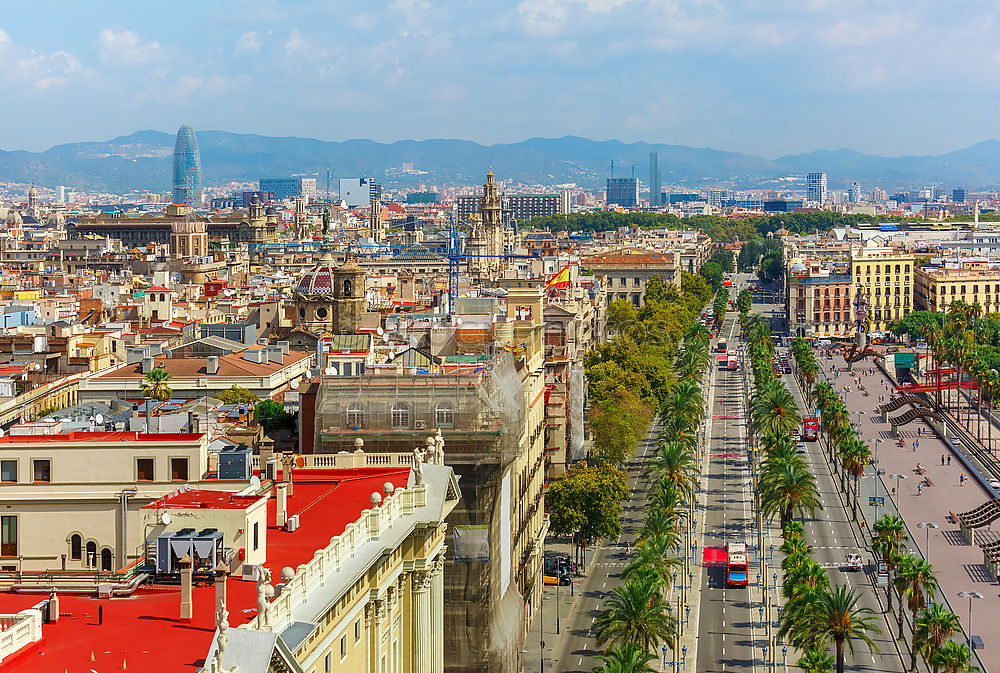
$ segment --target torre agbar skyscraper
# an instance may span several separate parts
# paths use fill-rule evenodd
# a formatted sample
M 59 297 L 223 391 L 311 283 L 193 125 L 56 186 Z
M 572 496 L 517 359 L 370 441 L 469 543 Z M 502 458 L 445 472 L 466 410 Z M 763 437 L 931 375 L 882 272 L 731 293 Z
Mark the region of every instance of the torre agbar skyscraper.
M 199 145 L 194 129 L 188 125 L 182 125 L 178 131 L 175 145 L 173 171 L 173 203 L 178 204 L 185 204 L 197 207 L 201 202 L 201 170 Z

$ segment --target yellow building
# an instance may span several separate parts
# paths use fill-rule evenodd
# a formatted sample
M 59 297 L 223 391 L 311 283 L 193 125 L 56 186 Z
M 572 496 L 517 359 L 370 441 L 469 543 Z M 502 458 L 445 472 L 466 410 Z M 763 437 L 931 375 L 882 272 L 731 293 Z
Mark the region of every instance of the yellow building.
M 851 246 L 850 259 L 855 298 L 862 291 L 867 296 L 868 308 L 869 331 L 876 332 L 884 331 L 890 321 L 904 318 L 913 308 L 914 254 L 883 245 L 881 239 L 875 238 L 860 244 Z
M 925 266 L 915 271 L 915 307 L 919 310 L 946 312 L 950 304 L 956 301 L 981 305 L 984 312 L 1000 312 L 1000 271 L 991 267 L 987 261 L 963 261 L 959 267 L 935 267 Z

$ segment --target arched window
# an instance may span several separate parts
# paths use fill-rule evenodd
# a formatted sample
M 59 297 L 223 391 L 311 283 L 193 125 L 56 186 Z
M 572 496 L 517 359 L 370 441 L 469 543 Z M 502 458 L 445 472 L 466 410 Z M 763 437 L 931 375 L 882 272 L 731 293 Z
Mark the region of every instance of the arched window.
M 353 402 L 348 406 L 346 414 L 347 416 L 347 426 L 356 429 L 361 429 L 365 427 L 365 414 L 364 405 L 360 402 Z
M 898 274 L 900 273 L 900 264 L 896 264 L 895 267 L 895 273 Z
M 159 301 L 162 302 L 163 302 L 167 299 L 165 299 L 165 295 L 164 293 L 160 293 L 159 297 Z
M 345 279 L 343 285 L 343 292 L 345 297 L 352 297 L 352 291 L 353 287 L 351 279 Z
M 82 560 L 82 537 L 78 534 L 73 534 L 70 538 L 70 556 L 71 560 Z
M 409 429 L 410 425 L 410 410 L 408 405 L 404 402 L 396 402 L 391 409 L 391 425 L 392 429 Z
M 102 548 L 100 555 L 100 569 L 103 571 L 109 571 L 113 570 L 112 563 L 112 559 L 113 557 L 111 549 L 107 548 Z
M 453 406 L 451 402 L 443 401 L 438 403 L 436 407 L 435 422 L 437 427 L 446 428 L 450 428 L 454 427 L 454 417 Z
M 97 563 L 97 547 L 96 542 L 91 541 L 86 544 L 86 550 L 87 556 L 84 564 L 88 567 L 95 567 Z

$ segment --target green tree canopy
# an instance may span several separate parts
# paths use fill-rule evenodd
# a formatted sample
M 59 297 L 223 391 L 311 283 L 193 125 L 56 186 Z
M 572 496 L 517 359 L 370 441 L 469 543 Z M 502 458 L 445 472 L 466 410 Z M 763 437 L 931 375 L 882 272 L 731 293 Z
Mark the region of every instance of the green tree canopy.
M 216 398 L 224 404 L 249 404 L 254 405 L 261 399 L 245 388 L 234 385 L 231 388 L 223 391 Z
M 608 464 L 574 466 L 551 484 L 546 494 L 546 504 L 550 517 L 550 527 L 553 533 L 564 535 L 579 533 L 586 538 L 614 538 L 621 532 L 622 501 L 628 494 L 625 472 Z

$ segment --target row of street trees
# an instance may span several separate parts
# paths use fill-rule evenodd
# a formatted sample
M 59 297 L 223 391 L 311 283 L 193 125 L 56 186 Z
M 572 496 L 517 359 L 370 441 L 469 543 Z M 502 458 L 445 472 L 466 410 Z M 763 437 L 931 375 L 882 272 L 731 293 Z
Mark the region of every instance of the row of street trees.
M 860 641 L 875 649 L 871 635 L 879 632 L 874 612 L 860 605 L 860 595 L 847 586 L 832 586 L 824 568 L 812 558 L 812 548 L 805 539 L 803 519 L 822 507 L 815 478 L 797 451 L 791 432 L 799 426 L 800 419 L 794 397 L 781 380 L 775 376 L 773 364 L 774 352 L 768 323 L 758 315 L 751 315 L 744 321 L 748 352 L 754 377 L 754 389 L 750 403 L 750 427 L 762 452 L 757 491 L 759 510 L 771 519 L 777 517 L 781 520 L 783 543 L 781 549 L 785 556 L 782 562 L 782 591 L 786 604 L 779 623 L 778 637 L 803 651 L 797 665 L 807 673 L 829 673 L 835 666 L 838 673 L 844 673 L 846 651 L 854 653 L 855 643 Z M 831 643 L 834 647 L 835 659 L 826 650 Z
M 977 391 L 966 393 L 957 388 L 934 392 L 937 404 L 953 415 L 982 441 L 985 420 L 986 445 L 991 449 L 993 436 L 992 422 L 993 408 L 1000 393 L 1000 318 L 997 314 L 984 314 L 981 305 L 955 301 L 948 306 L 947 312 L 916 311 L 890 325 L 890 330 L 898 336 L 908 336 L 914 340 L 924 340 L 930 347 L 933 364 L 922 369 L 931 371 L 949 367 L 956 369 L 976 385 Z M 985 419 L 983 413 L 974 413 L 972 396 L 977 409 L 987 408 Z M 969 403 L 966 407 L 962 401 L 968 394 Z M 943 376 L 944 380 L 952 379 L 951 374 Z
M 646 473 L 651 482 L 645 520 L 631 560 L 623 573 L 623 585 L 613 590 L 595 622 L 595 634 L 598 644 L 607 647 L 601 658 L 604 663 L 594 673 L 647 673 L 656 670 L 651 665 L 661 642 L 676 650 L 679 615 L 673 614 L 667 592 L 685 562 L 674 554 L 681 548 L 685 525 L 690 525 L 690 514 L 700 474 L 698 455 L 698 428 L 705 416 L 705 400 L 700 383 L 710 362 L 709 333 L 702 325 L 693 325 L 673 361 L 673 373 L 677 379 L 659 412 L 659 421 L 662 427 L 655 454 L 646 464 Z
M 945 605 L 933 602 L 939 586 L 931 565 L 925 560 L 906 553 L 907 530 L 904 521 L 895 514 L 884 515 L 873 526 L 872 548 L 879 559 L 886 563 L 890 579 L 886 593 L 889 609 L 892 609 L 894 593 L 898 599 L 897 618 L 898 638 L 903 638 L 903 603 L 911 613 L 913 629 L 910 645 L 910 669 L 916 670 L 916 658 L 919 653 L 933 669 L 957 673 L 975 670 L 971 663 L 972 653 L 965 644 L 948 640 L 960 630 L 959 620 Z M 870 448 L 858 435 L 850 420 L 849 412 L 843 401 L 827 381 L 819 381 L 813 386 L 811 395 L 821 415 L 821 425 L 826 442 L 828 460 L 840 476 L 841 488 L 852 501 L 852 516 L 856 521 L 859 495 L 859 480 L 868 465 L 873 464 Z M 792 346 L 800 379 L 805 383 L 815 380 L 818 368 L 812 351 L 805 340 L 795 339 Z M 853 483 L 853 495 L 846 481 L 849 476 Z

